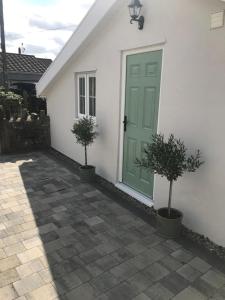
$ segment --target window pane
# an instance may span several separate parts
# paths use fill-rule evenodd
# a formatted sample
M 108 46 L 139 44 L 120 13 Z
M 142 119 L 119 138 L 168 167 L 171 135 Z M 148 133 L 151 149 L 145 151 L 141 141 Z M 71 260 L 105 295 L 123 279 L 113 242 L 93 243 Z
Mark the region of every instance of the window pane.
M 94 77 L 89 77 L 89 115 L 95 117 L 96 115 L 96 78 Z
M 96 78 L 94 77 L 89 77 L 89 96 L 91 96 L 95 97 L 96 95 L 95 96 L 95 92 L 96 86 L 95 88 L 96 84 Z
M 96 115 L 96 99 L 94 97 L 90 97 L 89 100 L 89 115 L 95 117 Z
M 85 87 L 85 77 L 80 77 L 79 80 L 79 113 L 81 114 L 85 114 L 85 100 L 86 96 Z
M 79 78 L 79 93 L 80 95 L 84 95 L 84 88 L 83 84 L 84 82 L 84 78 Z
M 85 97 L 82 97 L 81 95 L 80 100 L 80 114 L 85 114 Z

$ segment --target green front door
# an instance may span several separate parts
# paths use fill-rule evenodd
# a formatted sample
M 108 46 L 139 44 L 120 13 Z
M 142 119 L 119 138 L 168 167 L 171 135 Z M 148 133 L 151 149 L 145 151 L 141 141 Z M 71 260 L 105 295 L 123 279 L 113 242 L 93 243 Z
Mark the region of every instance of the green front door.
M 151 142 L 151 136 L 157 132 L 158 109 L 159 103 L 160 85 L 162 58 L 162 50 L 126 56 L 127 57 L 126 86 L 125 121 L 127 121 L 124 130 L 124 143 L 123 166 L 123 183 L 129 186 L 135 190 L 149 197 L 153 196 L 153 185 L 154 177 L 152 173 L 139 168 L 135 165 L 135 159 L 140 158 L 143 154 L 143 150 L 146 144 L 147 143 Z

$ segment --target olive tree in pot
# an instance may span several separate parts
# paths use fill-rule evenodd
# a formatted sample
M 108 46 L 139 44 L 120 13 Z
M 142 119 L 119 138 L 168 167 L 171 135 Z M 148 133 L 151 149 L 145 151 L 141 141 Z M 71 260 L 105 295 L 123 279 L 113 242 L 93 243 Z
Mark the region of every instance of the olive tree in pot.
M 177 139 L 171 134 L 167 142 L 162 134 L 158 134 L 153 136 L 152 143 L 147 145 L 144 151 L 145 156 L 141 159 L 137 159 L 136 163 L 139 167 L 143 167 L 154 173 L 166 178 L 169 182 L 169 193 L 168 206 L 158 209 L 157 214 L 157 229 L 159 233 L 163 236 L 167 238 L 175 238 L 179 236 L 181 231 L 183 214 L 179 210 L 171 208 L 172 192 L 173 184 L 178 178 L 182 176 L 185 171 L 190 172 L 195 172 L 203 163 L 201 160 L 201 155 L 198 149 L 195 154 L 191 155 L 187 155 L 187 150 L 183 142 L 179 139 Z
M 97 135 L 97 133 L 95 130 L 95 123 L 92 117 L 84 117 L 75 122 L 73 126 L 72 132 L 75 136 L 77 141 L 77 143 L 81 144 L 84 148 L 85 160 L 85 164 L 81 166 L 80 165 L 79 171 L 80 169 L 80 177 L 82 181 L 92 182 L 95 178 L 95 167 L 90 165 L 88 165 L 87 158 L 87 147 L 91 145 L 94 141 Z

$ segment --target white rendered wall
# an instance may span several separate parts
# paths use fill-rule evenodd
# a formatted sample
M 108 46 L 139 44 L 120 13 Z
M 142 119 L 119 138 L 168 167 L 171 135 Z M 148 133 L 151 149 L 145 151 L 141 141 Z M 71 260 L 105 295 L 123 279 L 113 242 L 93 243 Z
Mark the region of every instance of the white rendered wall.
M 109 17 L 95 33 L 79 54 L 67 65 L 47 92 L 48 110 L 51 120 L 52 147 L 83 164 L 83 149 L 75 143 L 74 137 L 70 131 L 75 120 L 75 88 L 74 73 L 79 72 L 97 70 L 97 119 L 99 135 L 94 145 L 89 150 L 89 163 L 96 165 L 99 174 L 115 184 L 118 179 L 119 137 L 120 127 L 122 56 L 124 50 L 146 47 L 161 41 L 166 41 L 162 46 L 164 52 L 160 102 L 158 131 L 166 135 L 172 133 L 184 140 L 187 146 L 191 149 L 200 148 L 204 156 L 205 163 L 196 174 L 187 174 L 174 185 L 174 198 L 173 205 L 184 212 L 184 223 L 193 230 L 206 235 L 215 242 L 225 246 L 225 141 L 224 135 L 225 121 L 225 29 L 210 30 L 210 14 L 225 9 L 225 3 L 215 0 L 158 0 L 143 0 L 143 12 L 145 16 L 145 26 L 143 31 L 137 30 L 137 24 L 130 25 L 126 0 L 121 0 L 121 6 L 117 13 Z M 156 177 L 154 191 L 155 208 L 166 205 L 168 194 L 168 184 L 165 179 Z

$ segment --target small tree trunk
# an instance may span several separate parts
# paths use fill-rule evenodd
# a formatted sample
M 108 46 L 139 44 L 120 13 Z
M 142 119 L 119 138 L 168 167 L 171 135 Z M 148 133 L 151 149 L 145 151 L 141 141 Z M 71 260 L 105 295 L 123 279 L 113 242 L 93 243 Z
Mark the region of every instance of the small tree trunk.
M 85 146 L 85 166 L 87 166 L 87 146 L 85 144 L 84 148 Z
M 172 194 L 173 180 L 170 181 L 169 194 L 168 209 L 168 215 L 170 218 L 171 214 L 171 206 Z

